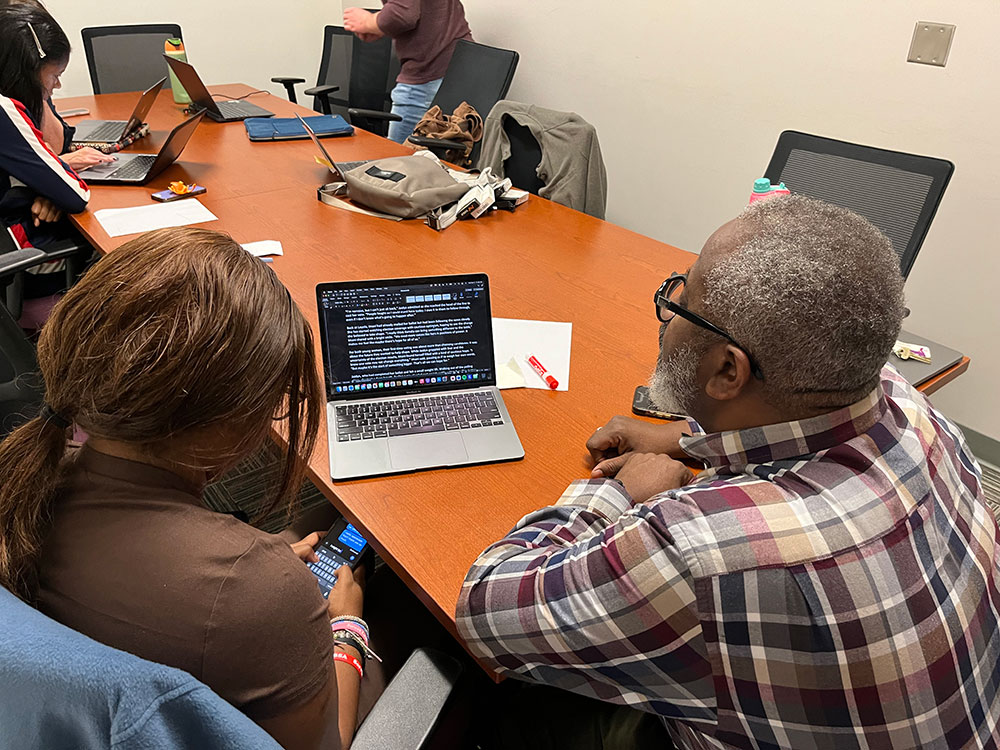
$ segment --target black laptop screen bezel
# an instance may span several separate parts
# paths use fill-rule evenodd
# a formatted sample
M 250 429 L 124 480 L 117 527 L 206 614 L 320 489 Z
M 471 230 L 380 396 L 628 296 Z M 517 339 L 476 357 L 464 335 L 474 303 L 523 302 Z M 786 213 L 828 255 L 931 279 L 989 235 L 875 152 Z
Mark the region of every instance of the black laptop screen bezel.
M 322 353 L 323 381 L 328 401 L 376 400 L 403 395 L 417 395 L 496 386 L 496 366 L 493 342 L 492 311 L 489 277 L 484 273 L 360 280 L 324 283 L 316 285 L 316 302 Z M 491 376 L 472 382 L 466 381 L 429 384 L 380 389 L 376 391 L 345 392 L 337 393 L 331 391 L 328 364 L 329 360 L 328 337 L 326 319 L 321 310 L 321 301 L 324 291 L 366 288 L 376 286 L 405 286 L 413 284 L 462 283 L 472 281 L 483 281 L 486 293 L 486 309 L 488 324 L 485 331 Z

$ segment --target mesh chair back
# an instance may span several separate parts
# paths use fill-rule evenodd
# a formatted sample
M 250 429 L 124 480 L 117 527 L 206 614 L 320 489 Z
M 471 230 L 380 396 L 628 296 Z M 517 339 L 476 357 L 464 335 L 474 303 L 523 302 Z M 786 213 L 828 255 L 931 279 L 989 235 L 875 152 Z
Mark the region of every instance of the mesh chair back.
M 34 348 L 5 305 L 0 304 L 0 439 L 18 426 L 34 416 L 40 406 L 44 390 L 41 378 L 38 374 Z
M 516 51 L 501 49 L 465 40 L 459 40 L 440 87 L 431 104 L 440 106 L 444 113 L 449 114 L 464 101 L 473 106 L 485 120 L 495 104 L 507 95 L 520 57 Z M 477 163 L 481 142 L 475 144 L 471 156 L 473 165 Z
M 349 107 L 388 111 L 391 107 L 390 93 L 400 64 L 394 55 L 390 38 L 384 37 L 374 42 L 362 42 L 353 34 L 338 26 L 326 26 L 324 30 L 324 45 L 317 85 L 336 85 L 341 89 L 329 96 L 332 112 L 347 118 Z M 375 123 L 357 121 L 358 126 L 384 136 L 389 125 L 383 121 Z M 322 111 L 319 97 L 314 97 L 314 110 Z
M 889 237 L 899 258 L 902 273 L 905 278 L 910 271 L 954 169 L 951 161 L 864 146 L 794 131 L 786 131 L 781 134 L 765 175 L 774 183 L 783 182 L 792 192 L 823 200 L 853 211 L 865 217 Z
M 164 41 L 169 38 L 181 38 L 181 27 L 176 24 L 150 24 L 83 28 L 81 32 L 94 94 L 141 91 L 167 75 L 167 65 L 163 58 Z

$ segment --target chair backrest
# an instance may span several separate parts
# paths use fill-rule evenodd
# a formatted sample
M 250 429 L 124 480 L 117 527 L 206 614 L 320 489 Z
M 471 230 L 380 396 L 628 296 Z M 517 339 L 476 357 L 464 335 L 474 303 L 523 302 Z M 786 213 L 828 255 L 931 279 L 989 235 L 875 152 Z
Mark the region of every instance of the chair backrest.
M 507 136 L 510 147 L 510 156 L 503 164 L 505 176 L 509 178 L 515 186 L 537 195 L 545 184 L 538 176 L 537 169 L 542 157 L 540 146 L 528 127 L 520 124 L 511 116 L 505 115 L 502 120 L 504 132 Z
M 459 40 L 440 87 L 431 104 L 439 106 L 445 114 L 449 114 L 465 100 L 485 119 L 498 101 L 506 97 L 517 67 L 519 56 L 516 51 L 497 48 L 465 40 Z M 477 163 L 481 143 L 476 143 L 471 154 L 472 164 Z
M 0 439 L 15 428 L 35 415 L 40 407 L 44 388 L 38 371 L 34 348 L 5 305 L 0 301 Z
M 250 719 L 186 673 L 113 649 L 59 624 L 0 588 L 0 685 L 0 719 L 4 747 L 71 747 L 86 750 L 113 747 L 195 747 L 210 750 L 239 747 L 249 750 L 281 750 L 277 743 Z
M 780 136 L 773 155 L 764 174 L 774 183 L 783 182 L 792 192 L 820 199 L 849 209 L 865 217 L 889 237 L 900 260 L 901 272 L 905 278 L 910 271 L 955 167 L 950 161 L 860 145 L 795 131 L 784 131 Z
M 141 24 L 84 28 L 81 32 L 94 94 L 134 91 L 142 91 L 167 74 L 167 66 L 163 58 L 164 41 L 169 38 L 181 38 L 181 27 L 176 24 Z
M 391 108 L 391 93 L 400 64 L 394 53 L 390 37 L 384 37 L 374 42 L 361 42 L 354 34 L 339 26 L 326 26 L 324 30 L 324 43 L 317 85 L 337 85 L 341 90 L 330 95 L 331 111 L 347 118 L 347 111 L 349 107 L 387 111 Z M 388 122 L 382 121 L 372 122 L 355 122 L 359 127 L 384 136 L 387 132 Z M 314 97 L 314 110 L 322 111 L 319 97 Z

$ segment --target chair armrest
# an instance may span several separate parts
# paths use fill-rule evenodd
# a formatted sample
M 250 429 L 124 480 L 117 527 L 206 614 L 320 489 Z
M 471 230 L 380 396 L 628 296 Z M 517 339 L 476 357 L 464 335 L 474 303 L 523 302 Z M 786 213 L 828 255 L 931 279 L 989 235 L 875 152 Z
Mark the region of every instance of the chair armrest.
M 353 108 L 349 108 L 348 113 L 353 122 L 353 117 L 361 117 L 375 120 L 390 121 L 402 121 L 402 116 L 380 110 Z
M 340 87 L 335 85 L 321 85 L 319 86 L 315 86 L 304 90 L 304 95 L 322 97 L 340 90 Z
M 278 76 L 280 77 L 272 77 L 270 82 L 278 83 L 283 85 L 290 102 L 297 104 L 296 93 L 294 88 L 295 84 L 307 82 L 303 78 Z
M 51 259 L 49 255 L 43 251 L 35 248 L 27 248 L 6 253 L 0 254 L 0 277 L 7 276 L 30 268 Z
M 352 750 L 419 750 L 431 733 L 462 672 L 461 663 L 442 652 L 425 649 L 416 649 L 390 683 L 357 732 L 351 746 Z
M 319 99 L 322 112 L 327 115 L 332 114 L 331 104 L 329 99 L 329 95 L 340 90 L 340 86 L 330 85 L 320 85 L 304 90 L 305 95 L 315 97 Z
M 416 136 L 410 136 L 407 140 L 415 145 L 422 146 L 431 150 L 440 149 L 440 150 L 459 149 L 465 149 L 468 143 L 451 140 Z

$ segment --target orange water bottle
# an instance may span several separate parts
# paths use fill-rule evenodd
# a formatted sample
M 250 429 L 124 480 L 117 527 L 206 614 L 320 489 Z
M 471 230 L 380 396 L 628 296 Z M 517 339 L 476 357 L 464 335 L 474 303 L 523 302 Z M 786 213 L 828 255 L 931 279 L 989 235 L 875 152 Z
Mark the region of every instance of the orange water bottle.
M 749 199 L 748 204 L 752 204 L 756 201 L 774 196 L 785 195 L 789 195 L 790 191 L 786 187 L 783 182 L 773 187 L 769 178 L 759 178 L 754 181 L 752 192 Z
M 178 38 L 167 38 L 164 44 L 164 55 L 187 62 L 186 53 L 182 40 Z M 191 101 L 190 97 L 181 85 L 171 68 L 169 74 L 174 101 L 179 104 L 189 104 Z

